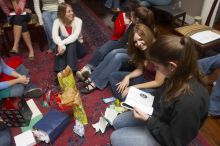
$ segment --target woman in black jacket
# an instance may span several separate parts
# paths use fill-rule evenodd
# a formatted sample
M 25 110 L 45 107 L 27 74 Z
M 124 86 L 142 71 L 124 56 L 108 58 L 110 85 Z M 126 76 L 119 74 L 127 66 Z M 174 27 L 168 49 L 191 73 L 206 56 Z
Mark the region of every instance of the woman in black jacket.
M 115 146 L 130 146 L 134 145 L 141 146 L 155 146 L 159 145 L 166 146 L 185 146 L 193 140 L 197 135 L 207 116 L 208 112 L 209 97 L 208 92 L 204 85 L 200 72 L 197 66 L 195 49 L 192 41 L 188 38 L 173 36 L 161 36 L 149 49 L 149 55 L 156 69 L 166 76 L 167 79 L 162 89 L 162 94 L 155 93 L 154 110 L 152 117 L 135 107 L 133 111 L 126 112 L 120 115 L 114 120 L 113 125 L 116 130 L 111 134 L 111 143 Z

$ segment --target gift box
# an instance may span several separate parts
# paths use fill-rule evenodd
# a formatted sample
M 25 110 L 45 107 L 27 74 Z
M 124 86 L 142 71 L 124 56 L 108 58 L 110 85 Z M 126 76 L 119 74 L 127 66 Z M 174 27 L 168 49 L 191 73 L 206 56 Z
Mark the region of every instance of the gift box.
M 70 120 L 70 119 L 66 114 L 59 111 L 55 109 L 51 109 L 44 117 L 33 126 L 33 129 L 35 129 L 39 131 L 41 131 L 47 134 L 49 138 L 49 141 L 44 141 L 47 143 L 53 143 L 56 139 L 64 130 L 67 126 Z M 41 139 L 43 138 L 39 138 L 37 139 Z
M 18 97 L 14 98 L 10 98 L 4 99 L 0 102 L 0 115 L 5 124 L 10 127 L 19 127 L 28 126 L 30 122 L 30 120 L 32 116 L 32 112 L 24 99 L 21 99 Z

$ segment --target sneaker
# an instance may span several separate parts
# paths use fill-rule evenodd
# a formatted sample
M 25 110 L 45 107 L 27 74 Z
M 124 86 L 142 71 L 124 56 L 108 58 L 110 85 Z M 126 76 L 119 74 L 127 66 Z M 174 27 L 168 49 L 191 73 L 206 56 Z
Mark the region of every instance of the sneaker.
M 42 94 L 42 89 L 33 84 L 31 84 L 27 86 L 26 85 L 24 93 L 24 97 L 37 98 L 41 96 Z
M 85 67 L 82 68 L 82 70 L 76 72 L 76 76 L 80 81 L 84 81 L 88 79 L 91 74 L 91 72 L 90 68 L 85 66 Z

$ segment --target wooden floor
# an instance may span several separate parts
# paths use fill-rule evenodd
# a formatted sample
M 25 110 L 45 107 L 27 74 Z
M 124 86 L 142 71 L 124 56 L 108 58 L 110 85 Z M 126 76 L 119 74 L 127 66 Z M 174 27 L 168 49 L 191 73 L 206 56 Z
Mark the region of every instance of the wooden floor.
M 208 118 L 205 123 L 201 130 L 202 135 L 206 138 L 211 146 L 220 146 L 220 118 L 218 119 L 216 119 Z M 90 0 L 83 0 L 87 5 L 89 7 L 95 12 L 97 16 L 104 20 L 106 24 L 110 27 L 112 26 L 112 22 L 110 20 L 112 16 L 112 12 L 106 8 L 104 6 L 105 0 L 92 1 Z M 170 25 L 159 24 L 157 27 L 159 28 L 160 33 L 165 34 L 173 34 L 172 29 L 169 27 Z M 217 22 L 214 26 L 216 29 L 220 30 L 220 21 L 217 21 Z M 211 78 L 216 78 L 217 74 L 216 72 Z

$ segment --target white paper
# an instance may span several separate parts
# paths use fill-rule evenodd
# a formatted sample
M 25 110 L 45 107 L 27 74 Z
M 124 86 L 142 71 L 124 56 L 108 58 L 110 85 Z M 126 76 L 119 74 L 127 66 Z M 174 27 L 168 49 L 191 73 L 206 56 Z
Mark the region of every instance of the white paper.
M 79 121 L 77 120 L 76 119 L 75 124 L 73 131 L 78 135 L 82 137 L 83 135 L 84 137 L 85 131 L 83 124 Z
M 16 15 L 18 15 L 14 12 L 12 12 L 8 14 L 11 16 Z M 26 15 L 28 13 L 25 12 L 23 12 L 19 15 Z
M 132 107 L 136 107 L 140 109 L 142 111 L 150 115 L 152 115 L 153 111 L 153 107 L 152 107 L 154 99 L 154 98 L 155 97 L 150 94 L 142 91 L 134 87 L 131 87 L 129 91 L 125 101 L 121 103 L 122 106 L 127 108 L 129 107 L 125 106 L 125 104 L 123 103 L 125 103 Z M 130 109 L 132 110 L 132 108 L 128 108 Z
M 29 130 L 27 131 L 22 133 L 14 137 L 15 142 L 16 146 L 32 146 L 36 144 L 36 141 L 31 130 Z
M 215 40 L 220 39 L 220 35 L 216 33 L 209 30 L 205 31 L 204 31 L 196 33 L 190 36 L 192 39 L 197 41 L 202 44 L 206 44 L 207 43 Z
M 105 115 L 104 115 L 101 117 L 100 118 L 98 122 L 92 125 L 96 130 L 97 133 L 99 130 L 103 133 L 104 133 L 106 128 L 108 124 L 111 124 L 111 126 L 113 122 L 116 117 L 117 117 L 118 113 L 115 109 L 111 108 L 106 108 Z
M 35 103 L 33 99 L 31 99 L 27 101 L 27 103 L 32 112 L 32 118 L 30 119 L 32 119 L 37 116 L 39 115 L 43 115 L 42 114 Z
M 116 117 L 117 117 L 118 113 L 115 109 L 109 108 L 107 108 L 105 112 L 104 118 L 107 119 L 108 122 L 111 122 L 108 124 L 111 124 L 111 126 L 113 122 Z
M 108 122 L 104 119 L 106 118 L 100 117 L 99 121 L 95 124 L 92 125 L 96 130 L 97 133 L 99 130 L 103 133 L 104 133 L 106 128 L 108 124 Z

